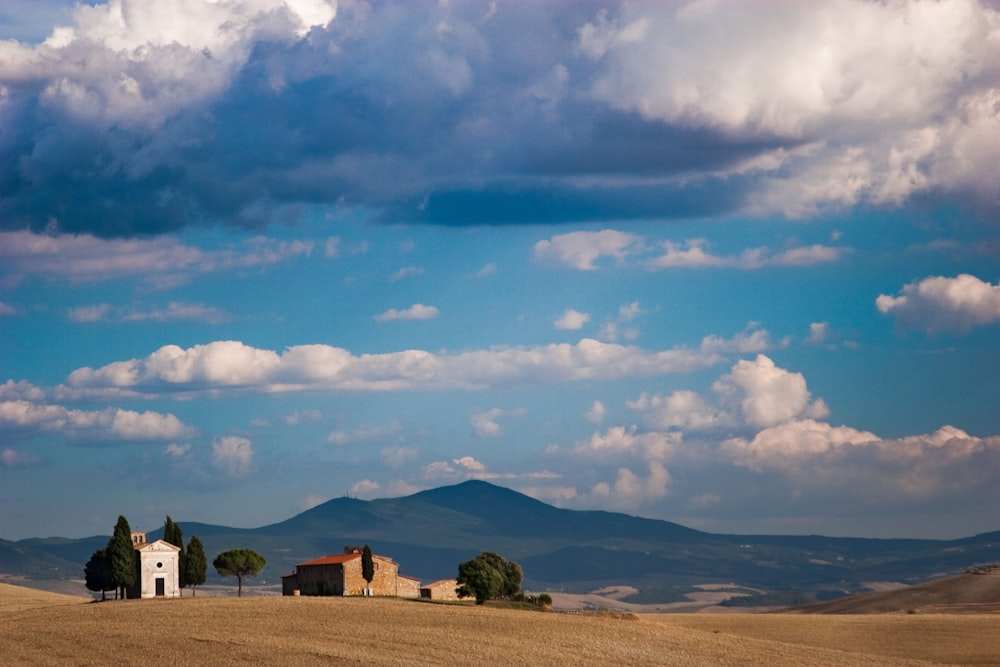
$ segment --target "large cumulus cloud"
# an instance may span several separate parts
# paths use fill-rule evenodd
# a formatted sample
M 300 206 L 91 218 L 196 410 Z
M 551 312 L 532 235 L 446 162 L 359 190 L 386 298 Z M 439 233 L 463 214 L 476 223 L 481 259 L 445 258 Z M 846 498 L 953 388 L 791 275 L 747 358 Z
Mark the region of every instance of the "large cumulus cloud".
M 578 506 L 611 506 L 632 510 L 647 510 L 669 503 L 675 507 L 686 506 L 696 522 L 711 516 L 726 522 L 744 513 L 743 504 L 751 497 L 757 510 L 782 515 L 793 502 L 799 515 L 809 517 L 797 529 L 808 529 L 809 520 L 864 516 L 873 512 L 896 511 L 895 520 L 920 507 L 968 507 L 995 497 L 993 481 L 1000 466 L 1000 436 L 977 437 L 947 424 L 932 432 L 890 439 L 849 425 L 836 425 L 826 421 L 830 411 L 822 400 L 811 395 L 803 375 L 777 366 L 770 358 L 760 354 L 753 360 L 739 360 L 713 384 L 712 397 L 681 389 L 668 395 L 644 394 L 625 404 L 640 417 L 641 425 L 608 427 L 568 447 L 553 445 L 547 451 L 583 468 L 600 482 L 581 485 L 563 501 Z M 770 510 L 758 509 L 772 502 Z
M 158 232 L 198 223 L 249 225 L 296 219 L 313 206 L 362 212 L 377 219 L 462 224 L 712 215 L 736 211 L 801 216 L 854 204 L 897 205 L 915 196 L 968 196 L 995 209 L 996 183 L 987 177 L 1000 156 L 1000 49 L 998 13 L 972 0 L 882 3 L 841 0 L 818 7 L 800 3 L 525 3 L 335 2 L 327 0 L 112 1 L 76 8 L 70 25 L 56 28 L 40 45 L 0 40 L 0 126 L 0 219 L 7 229 L 28 227 L 113 235 Z
M 420 389 L 483 388 L 591 380 L 599 381 L 685 372 L 713 365 L 734 352 L 766 349 L 770 344 L 766 330 L 754 330 L 726 340 L 713 336 L 706 337 L 697 348 L 677 347 L 661 350 L 648 350 L 585 338 L 574 344 L 553 344 L 531 347 L 498 346 L 486 349 L 436 353 L 415 349 L 384 353 L 355 355 L 343 348 L 319 344 L 293 346 L 281 352 L 253 347 L 238 341 L 221 341 L 185 348 L 175 345 L 165 345 L 144 358 L 112 362 L 99 368 L 83 367 L 72 372 L 56 394 L 70 397 L 112 395 L 140 396 L 167 393 L 250 391 L 274 392 L 319 389 L 343 391 L 390 391 Z M 11 394 L 16 386 L 8 382 Z

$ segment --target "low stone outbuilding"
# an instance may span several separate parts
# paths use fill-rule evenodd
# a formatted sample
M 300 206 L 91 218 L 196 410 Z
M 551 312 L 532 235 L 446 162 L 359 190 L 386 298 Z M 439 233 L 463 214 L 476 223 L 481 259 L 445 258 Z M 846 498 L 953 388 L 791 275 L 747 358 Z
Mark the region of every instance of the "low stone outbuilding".
M 364 595 L 385 596 L 419 597 L 419 581 L 398 573 L 398 565 L 391 558 L 373 554 L 374 577 L 369 585 L 362 576 L 361 549 L 349 548 L 342 554 L 329 555 L 298 564 L 295 573 L 282 576 L 282 591 L 284 595 L 323 596 L 360 596 Z
M 404 575 L 397 575 L 397 597 L 415 598 L 419 598 L 421 589 L 419 580 L 415 578 Z
M 457 581 L 453 579 L 446 579 L 433 582 L 425 586 L 420 589 L 420 597 L 433 600 L 458 600 L 459 598 L 456 592 L 458 585 Z
M 180 597 L 181 593 L 179 572 L 180 548 L 163 540 L 148 542 L 144 533 L 133 533 L 132 538 L 133 545 L 138 554 L 139 562 L 139 574 L 136 584 L 128 594 L 131 596 L 144 598 Z

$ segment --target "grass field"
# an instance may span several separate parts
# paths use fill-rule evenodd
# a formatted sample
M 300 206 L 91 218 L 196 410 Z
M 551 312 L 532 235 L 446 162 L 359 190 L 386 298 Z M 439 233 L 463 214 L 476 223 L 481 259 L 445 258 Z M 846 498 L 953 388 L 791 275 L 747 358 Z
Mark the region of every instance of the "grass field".
M 574 665 L 766 665 L 775 666 L 1000 665 L 1000 615 L 923 615 L 833 616 L 696 614 L 684 615 L 564 614 L 424 603 L 392 599 L 334 598 L 207 598 L 89 603 L 80 599 L 0 584 L 0 665 L 121 665 L 157 663 L 176 665 Z

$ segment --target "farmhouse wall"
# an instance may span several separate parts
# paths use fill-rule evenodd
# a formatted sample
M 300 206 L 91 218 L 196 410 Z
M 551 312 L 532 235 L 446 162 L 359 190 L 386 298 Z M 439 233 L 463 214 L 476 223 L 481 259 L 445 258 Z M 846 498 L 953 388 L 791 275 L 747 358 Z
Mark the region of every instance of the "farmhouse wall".
M 330 563 L 332 564 L 303 565 L 297 566 L 297 584 L 302 595 L 326 596 L 331 595 L 345 595 L 345 588 L 344 563 Z
M 424 587 L 420 588 L 420 597 L 435 600 L 459 600 L 458 596 L 456 592 L 458 585 L 457 581 L 453 579 L 446 579 L 433 582 Z
M 420 580 L 403 575 L 398 575 L 397 580 L 397 591 L 396 595 L 400 597 L 411 598 L 416 598 L 420 597 Z
M 345 554 L 325 556 L 297 565 L 295 573 L 282 577 L 282 595 L 295 595 L 297 590 L 303 596 L 360 596 L 365 595 L 419 597 L 419 580 L 398 574 L 398 564 L 388 557 L 373 555 L 372 560 L 374 575 L 370 584 L 363 578 L 361 553 L 353 550 Z
M 365 581 L 362 574 L 362 565 L 360 556 L 344 563 L 344 595 L 364 595 L 364 588 L 370 589 L 372 595 L 379 596 L 397 596 L 398 564 L 386 557 L 373 555 L 374 576 L 370 585 Z

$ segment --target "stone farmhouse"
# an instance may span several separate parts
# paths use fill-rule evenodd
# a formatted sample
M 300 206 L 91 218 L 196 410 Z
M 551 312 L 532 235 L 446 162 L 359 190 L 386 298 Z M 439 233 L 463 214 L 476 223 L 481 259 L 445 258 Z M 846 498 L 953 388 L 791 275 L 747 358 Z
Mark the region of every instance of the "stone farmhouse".
M 433 600 L 459 600 L 457 592 L 458 584 L 455 579 L 445 579 L 436 581 L 420 588 L 420 597 Z
M 282 595 L 337 596 L 391 596 L 417 598 L 420 594 L 420 581 L 398 573 L 399 566 L 391 558 L 373 554 L 374 576 L 370 586 L 362 576 L 362 552 L 360 548 L 348 547 L 343 554 L 328 555 L 296 565 L 296 571 L 282 577 Z
M 153 598 L 164 597 L 180 597 L 180 581 L 179 574 L 180 548 L 162 540 L 147 542 L 145 533 L 132 532 L 133 545 L 139 556 L 139 570 L 136 584 L 128 593 L 129 597 Z

